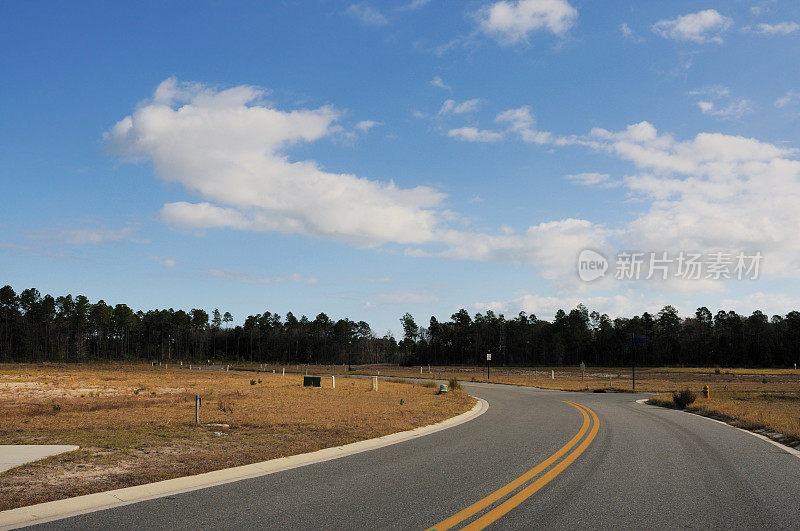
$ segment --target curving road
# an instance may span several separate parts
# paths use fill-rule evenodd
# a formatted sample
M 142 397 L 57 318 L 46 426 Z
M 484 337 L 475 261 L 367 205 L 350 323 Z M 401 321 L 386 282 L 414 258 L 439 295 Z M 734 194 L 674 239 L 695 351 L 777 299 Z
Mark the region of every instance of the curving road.
M 733 428 L 698 416 L 635 403 L 646 395 L 571 393 L 505 386 L 464 384 L 469 393 L 489 401 L 489 411 L 470 422 L 404 443 L 283 472 L 46 523 L 40 528 L 59 529 L 242 529 L 259 528 L 400 529 L 451 528 L 532 529 L 655 529 L 695 528 L 800 529 L 800 459 L 767 442 Z

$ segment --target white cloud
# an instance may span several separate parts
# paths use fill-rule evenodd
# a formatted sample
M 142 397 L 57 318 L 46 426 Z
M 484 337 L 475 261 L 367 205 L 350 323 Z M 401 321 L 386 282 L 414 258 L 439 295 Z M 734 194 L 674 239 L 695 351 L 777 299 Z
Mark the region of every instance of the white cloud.
M 360 121 L 356 124 L 356 128 L 363 132 L 367 132 L 372 128 L 376 126 L 380 125 L 380 122 L 369 120 Z
M 477 99 L 472 99 L 459 103 L 451 99 L 446 100 L 439 111 L 438 115 L 459 114 L 463 114 L 473 112 L 479 107 L 483 100 Z
M 750 7 L 750 11 L 752 15 L 758 16 L 767 13 L 771 11 L 772 4 L 774 4 L 777 0 L 764 0 L 758 4 Z
M 507 124 L 509 131 L 519 134 L 521 139 L 526 142 L 541 144 L 549 143 L 553 141 L 553 136 L 549 133 L 535 130 L 535 120 L 528 105 L 519 108 L 506 110 L 498 114 L 495 119 L 496 123 Z
M 431 241 L 440 219 L 435 209 L 444 197 L 442 193 L 423 186 L 408 189 L 351 175 L 326 172 L 313 160 L 292 161 L 282 152 L 286 147 L 332 136 L 339 113 L 331 107 L 285 111 L 260 103 L 262 90 L 248 86 L 239 86 L 224 90 L 216 90 L 197 84 L 180 84 L 170 78 L 160 85 L 153 100 L 141 103 L 134 113 L 118 122 L 105 136 L 108 147 L 121 156 L 152 161 L 155 171 L 162 179 L 182 184 L 187 190 L 203 199 L 200 203 L 177 202 L 165 205 L 161 213 L 161 220 L 184 227 L 208 228 L 217 227 L 302 234 L 339 239 L 363 246 L 378 245 L 384 242 L 421 243 Z
M 534 266 L 542 277 L 546 279 L 571 282 L 577 278 L 574 269 L 575 260 L 581 250 L 588 247 L 600 248 L 604 246 L 610 232 L 602 226 L 594 224 L 586 220 L 568 218 L 561 220 L 545 222 L 531 226 L 519 234 L 491 234 L 460 231 L 443 231 L 440 238 L 447 248 L 435 254 L 443 257 L 460 260 L 521 263 Z M 564 277 L 566 272 L 570 278 Z
M 452 90 L 452 88 L 444 82 L 440 76 L 436 76 L 432 79 L 431 84 L 432 86 L 440 88 L 447 90 Z
M 747 26 L 741 29 L 745 31 L 751 32 L 766 36 L 781 35 L 787 35 L 800 30 L 800 26 L 798 23 L 791 21 L 785 21 L 775 24 L 761 23 L 753 27 Z
M 619 28 L 622 34 L 625 39 L 630 40 L 637 43 L 643 42 L 643 39 L 635 34 L 635 33 L 626 23 L 622 23 Z
M 702 95 L 712 97 L 722 97 L 730 95 L 730 89 L 723 85 L 714 85 L 698 89 L 696 89 L 689 92 L 690 95 Z
M 445 195 L 428 187 L 403 188 L 350 175 L 325 172 L 313 161 L 292 161 L 282 152 L 287 146 L 315 141 L 331 136 L 338 112 L 331 107 L 285 111 L 260 103 L 261 90 L 244 86 L 219 91 L 197 84 L 181 84 L 169 79 L 157 88 L 155 99 L 141 103 L 134 112 L 117 123 L 105 136 L 109 149 L 124 157 L 150 161 L 160 178 L 181 184 L 202 200 L 195 203 L 182 201 L 165 204 L 159 215 L 164 222 L 186 228 L 217 228 L 294 233 L 341 240 L 361 246 L 374 246 L 389 242 L 427 247 L 405 251 L 410 255 L 436 255 L 460 260 L 511 261 L 532 265 L 549 278 L 556 278 L 584 245 L 600 246 L 606 231 L 584 220 L 568 219 L 537 224 L 518 234 L 492 234 L 449 229 L 448 224 L 458 220 L 458 215 L 439 206 Z M 485 140 L 500 139 L 502 133 L 464 130 L 453 135 Z M 527 124 L 525 113 L 507 114 L 516 117 L 515 124 Z M 237 278 L 262 282 L 260 278 L 238 274 Z M 218 277 L 230 273 L 215 271 Z
M 730 102 L 725 106 L 718 109 L 712 101 L 698 101 L 697 104 L 701 111 L 705 114 L 716 116 L 723 118 L 730 118 L 737 119 L 752 112 L 751 103 L 749 100 L 742 98 Z
M 73 228 L 41 231 L 30 234 L 33 238 L 51 241 L 58 244 L 62 244 L 78 246 L 89 245 L 101 245 L 130 240 L 139 229 L 132 227 L 125 227 L 121 229 L 91 228 Z
M 785 95 L 777 99 L 774 103 L 775 107 L 782 108 L 794 103 L 800 102 L 800 91 L 789 90 Z
M 747 114 L 752 113 L 752 102 L 744 98 L 735 98 L 731 96 L 729 88 L 721 85 L 717 85 L 694 90 L 689 92 L 690 95 L 699 96 L 705 98 L 696 102 L 698 106 L 704 114 L 715 116 L 726 119 L 738 119 Z
M 347 13 L 357 19 L 365 26 L 377 27 L 385 25 L 389 22 L 384 15 L 378 10 L 367 3 L 363 3 L 352 4 L 347 8 Z
M 315 277 L 296 273 L 284 276 L 270 277 L 229 270 L 219 269 L 209 269 L 205 271 L 208 276 L 225 279 L 240 283 L 251 284 L 267 284 L 289 282 L 311 284 L 317 283 L 319 279 Z
M 404 5 L 397 8 L 398 11 L 410 11 L 418 9 L 428 4 L 432 0 L 411 0 L 410 2 Z
M 165 267 L 169 268 L 173 268 L 177 265 L 177 261 L 175 259 L 171 258 L 167 258 L 162 260 L 158 260 L 159 263 Z
M 658 21 L 652 27 L 654 32 L 665 38 L 682 41 L 689 41 L 697 43 L 705 43 L 709 42 L 722 43 L 721 34 L 732 26 L 732 20 L 713 9 L 709 9 L 693 13 L 679 16 L 675 19 Z
M 530 33 L 539 30 L 547 30 L 556 35 L 562 35 L 573 26 L 578 16 L 578 11 L 565 0 L 518 0 L 514 1 L 500 1 L 486 7 L 478 13 L 480 29 L 503 44 L 511 44 L 522 41 L 526 41 Z
M 576 284 L 575 259 L 582 248 L 607 249 L 612 238 L 617 248 L 662 251 L 729 249 L 762 252 L 764 273 L 800 277 L 800 240 L 795 236 L 800 222 L 800 164 L 793 150 L 751 138 L 715 133 L 701 133 L 685 141 L 661 132 L 648 122 L 635 123 L 618 132 L 595 127 L 588 135 L 559 137 L 535 129 L 535 121 L 529 107 L 506 110 L 495 119 L 524 140 L 549 145 L 584 146 L 632 163 L 637 170 L 614 184 L 604 172 L 577 174 L 568 178 L 585 184 L 622 186 L 627 194 L 641 203 L 629 221 L 610 228 L 585 219 L 546 220 L 519 231 L 456 230 L 448 226 L 458 217 L 441 206 L 444 195 L 427 187 L 405 189 L 349 175 L 324 172 L 314 161 L 292 162 L 281 150 L 288 145 L 326 138 L 338 114 L 332 107 L 284 111 L 256 103 L 258 91 L 247 86 L 218 92 L 201 86 L 176 86 L 173 92 L 162 86 L 155 101 L 145 102 L 108 132 L 107 142 L 118 154 L 151 160 L 159 177 L 180 183 L 203 200 L 197 203 L 180 202 L 164 205 L 161 219 L 184 227 L 218 227 L 298 233 L 347 241 L 359 245 L 406 244 L 406 256 L 436 256 L 459 260 L 520 263 L 533 267 L 542 277 L 558 284 Z M 499 140 L 504 133 L 464 127 L 450 136 L 468 140 Z
M 502 139 L 502 133 L 485 130 L 480 130 L 474 127 L 462 127 L 460 128 L 452 129 L 448 131 L 448 136 L 459 140 L 471 142 L 485 142 L 487 143 L 496 142 Z
M 599 186 L 597 185 L 606 186 L 613 185 L 614 183 L 609 182 L 610 175 L 603 173 L 582 173 L 578 174 L 570 174 L 565 176 L 565 178 L 582 185 L 589 186 Z
M 195 228 L 199 229 L 214 228 L 225 228 L 246 229 L 251 228 L 251 224 L 244 214 L 235 209 L 219 207 L 206 202 L 196 203 L 178 202 L 164 204 L 159 214 L 160 221 L 183 228 Z
M 642 173 L 624 178 L 624 186 L 631 192 L 651 202 L 648 209 L 624 227 L 620 236 L 626 247 L 665 251 L 725 249 L 729 250 L 760 251 L 764 256 L 763 271 L 779 275 L 800 276 L 800 241 L 795 237 L 800 222 L 800 161 L 795 159 L 796 151 L 745 137 L 712 133 L 701 133 L 687 141 L 677 141 L 671 135 L 660 133 L 650 123 L 642 122 L 615 133 L 596 128 L 584 143 L 609 152 L 636 165 Z

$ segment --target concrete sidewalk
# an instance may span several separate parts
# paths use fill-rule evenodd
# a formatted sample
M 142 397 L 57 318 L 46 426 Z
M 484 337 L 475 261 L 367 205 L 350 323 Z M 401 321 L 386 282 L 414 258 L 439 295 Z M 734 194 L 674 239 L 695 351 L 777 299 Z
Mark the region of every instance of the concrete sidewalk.
M 28 463 L 65 452 L 76 450 L 80 446 L 68 445 L 0 445 L 0 472 Z

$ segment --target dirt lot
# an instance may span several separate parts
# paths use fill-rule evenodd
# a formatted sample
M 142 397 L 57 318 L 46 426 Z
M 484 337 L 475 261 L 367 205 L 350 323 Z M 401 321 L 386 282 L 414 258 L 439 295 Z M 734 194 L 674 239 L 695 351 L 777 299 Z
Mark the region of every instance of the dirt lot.
M 475 401 L 460 390 L 437 396 L 433 387 L 416 384 L 380 382 L 378 392 L 372 392 L 370 380 L 337 378 L 335 390 L 329 378 L 323 378 L 323 388 L 303 388 L 300 374 L 288 373 L 222 371 L 136 365 L 79 366 L 46 364 L 42 365 L 0 365 L 0 444 L 76 444 L 82 449 L 0 473 L 0 510 L 52 500 L 182 476 L 331 447 L 435 423 L 471 409 Z M 202 396 L 199 427 L 195 423 L 195 394 Z

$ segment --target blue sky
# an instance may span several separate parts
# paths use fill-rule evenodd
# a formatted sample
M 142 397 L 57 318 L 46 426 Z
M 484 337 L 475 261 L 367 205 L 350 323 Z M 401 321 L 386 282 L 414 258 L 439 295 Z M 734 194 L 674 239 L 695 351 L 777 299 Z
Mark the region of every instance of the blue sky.
M 459 308 L 516 315 L 521 309 L 545 319 L 580 302 L 613 316 L 653 311 L 670 302 L 686 316 L 702 305 L 748 313 L 758 308 L 772 314 L 799 308 L 800 146 L 800 5 L 794 2 L 601 2 L 554 0 L 455 2 L 408 0 L 392 2 L 71 3 L 5 2 L 0 5 L 0 70 L 0 192 L 4 198 L 0 226 L 1 280 L 19 290 L 33 286 L 51 294 L 78 293 L 138 308 L 221 308 L 241 323 L 246 315 L 268 311 L 366 320 L 378 334 L 400 330 L 398 318 L 408 310 L 423 324 L 433 315 L 445 320 Z M 667 279 L 614 279 L 615 262 L 624 250 L 669 254 L 762 253 L 757 279 L 684 279 L 671 269 Z M 591 248 L 609 260 L 608 274 L 590 283 L 578 278 L 577 256 Z

